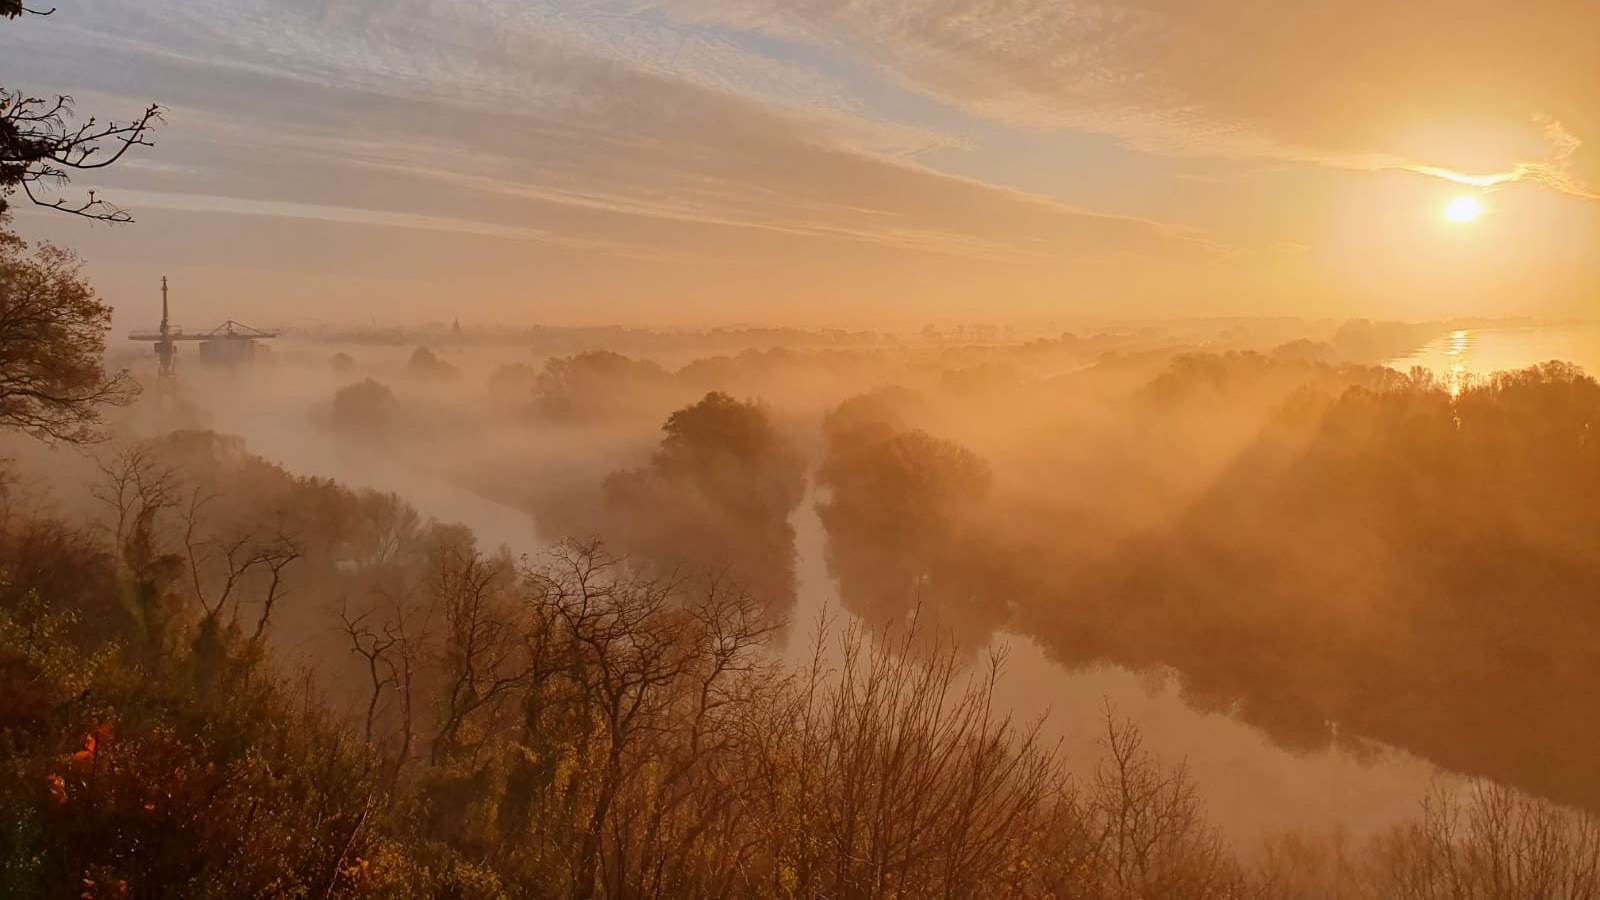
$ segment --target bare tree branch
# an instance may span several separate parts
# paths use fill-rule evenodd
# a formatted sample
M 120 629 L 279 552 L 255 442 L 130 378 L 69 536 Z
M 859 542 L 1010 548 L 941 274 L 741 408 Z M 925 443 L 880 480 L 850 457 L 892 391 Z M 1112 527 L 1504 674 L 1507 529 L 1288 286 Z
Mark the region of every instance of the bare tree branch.
M 29 200 L 37 206 L 108 223 L 132 222 L 130 213 L 98 197 L 96 191 L 89 190 L 85 199 L 52 198 L 43 191 L 47 188 L 59 189 L 69 183 L 73 173 L 102 169 L 118 163 L 133 147 L 154 147 L 151 135 L 162 119 L 162 108 L 153 104 L 133 119 L 102 122 L 93 117 L 75 125 L 71 123 L 72 99 L 64 95 L 48 99 L 0 89 L 0 213 L 6 208 L 5 195 L 20 187 Z

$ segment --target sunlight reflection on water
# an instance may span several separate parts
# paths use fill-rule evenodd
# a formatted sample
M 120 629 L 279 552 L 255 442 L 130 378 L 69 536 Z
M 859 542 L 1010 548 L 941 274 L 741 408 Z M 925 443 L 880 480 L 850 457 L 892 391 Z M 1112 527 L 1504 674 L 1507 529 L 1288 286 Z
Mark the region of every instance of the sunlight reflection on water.
M 1391 359 L 1388 366 L 1403 371 L 1419 366 L 1432 372 L 1453 396 L 1457 396 L 1475 381 L 1498 372 L 1518 369 L 1550 361 L 1571 362 L 1591 374 L 1600 373 L 1600 326 L 1585 324 L 1464 329 L 1447 332 L 1411 354 Z
M 1448 366 L 1444 380 L 1451 398 L 1458 398 L 1465 388 L 1470 372 L 1470 353 L 1473 341 L 1471 332 L 1467 330 L 1458 330 L 1449 335 L 1446 353 L 1448 360 Z

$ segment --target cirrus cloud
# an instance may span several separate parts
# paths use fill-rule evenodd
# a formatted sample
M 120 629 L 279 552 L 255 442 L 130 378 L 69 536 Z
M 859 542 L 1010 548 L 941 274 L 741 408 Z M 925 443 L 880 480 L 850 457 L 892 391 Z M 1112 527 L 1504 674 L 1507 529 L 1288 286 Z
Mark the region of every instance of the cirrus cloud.
M 985 116 L 1030 127 L 1090 129 L 1113 133 L 1144 149 L 1314 162 L 1354 169 L 1402 168 L 1480 186 L 1529 179 L 1569 193 L 1592 197 L 1600 174 L 1600 156 L 1588 144 L 1600 127 L 1600 29 L 1592 27 L 1593 5 L 1579 0 L 1532 0 L 1514 6 L 1492 0 L 1402 3 L 1380 0 L 1315 3 L 1271 3 L 1252 0 L 1128 0 L 1116 3 L 1050 0 L 639 0 L 640 4 L 694 21 L 718 21 L 795 40 L 850 47 L 921 91 Z

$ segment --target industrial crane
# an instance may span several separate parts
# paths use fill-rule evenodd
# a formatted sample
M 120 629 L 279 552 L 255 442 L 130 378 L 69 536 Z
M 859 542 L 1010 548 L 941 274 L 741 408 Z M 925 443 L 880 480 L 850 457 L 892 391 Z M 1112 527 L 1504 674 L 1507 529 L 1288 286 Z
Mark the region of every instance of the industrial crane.
M 230 319 L 210 331 L 189 332 L 171 327 L 169 317 L 168 278 L 162 277 L 162 314 L 159 330 L 152 332 L 134 332 L 129 335 L 130 340 L 152 342 L 158 361 L 158 384 L 163 391 L 169 391 L 175 385 L 177 342 L 184 341 L 199 342 L 200 357 L 203 361 L 231 365 L 247 362 L 254 357 L 257 341 L 279 337 L 278 332 L 254 328 Z

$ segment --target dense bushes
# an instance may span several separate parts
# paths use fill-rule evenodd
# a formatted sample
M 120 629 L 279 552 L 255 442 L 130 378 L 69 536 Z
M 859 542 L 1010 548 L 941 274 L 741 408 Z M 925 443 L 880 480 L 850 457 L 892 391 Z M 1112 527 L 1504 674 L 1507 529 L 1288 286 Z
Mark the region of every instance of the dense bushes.
M 0 700 L 3 818 L 0 827 L 0 880 L 15 896 L 62 896 L 78 889 L 92 897 L 146 896 L 227 897 L 311 893 L 335 881 L 375 802 L 374 759 L 319 709 L 296 701 L 248 658 L 233 659 L 222 673 L 203 673 L 185 656 L 148 669 L 112 646 L 84 647 L 66 638 L 71 618 L 37 606 L 0 612 L 0 658 L 10 689 Z

